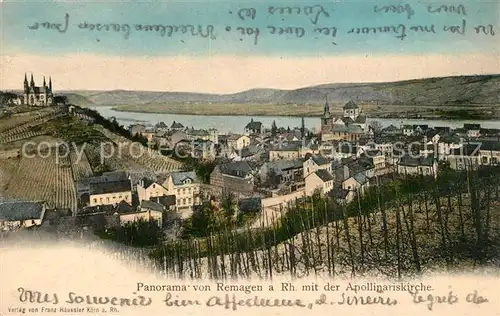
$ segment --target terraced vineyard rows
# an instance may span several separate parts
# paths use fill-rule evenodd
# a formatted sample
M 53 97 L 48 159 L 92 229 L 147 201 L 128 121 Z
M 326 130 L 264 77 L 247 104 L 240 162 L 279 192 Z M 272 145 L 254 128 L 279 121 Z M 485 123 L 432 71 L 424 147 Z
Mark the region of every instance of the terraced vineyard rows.
M 121 157 L 121 160 L 126 160 L 128 164 L 132 164 L 157 173 L 163 173 L 181 170 L 183 166 L 183 164 L 171 158 L 166 157 L 155 151 L 149 149 L 143 146 L 133 142 L 121 136 L 115 134 L 99 126 L 96 128 L 116 145 L 115 150 L 116 155 Z M 111 149 L 107 152 L 110 153 Z
M 70 159 L 73 177 L 74 181 L 79 181 L 79 180 L 93 176 L 93 174 L 91 166 L 84 151 L 82 153 L 82 146 L 80 146 L 76 152 L 73 148 L 70 153 Z
M 103 163 L 108 169 L 113 170 L 122 170 L 138 172 L 143 172 L 148 170 L 143 166 L 138 164 L 132 160 L 124 156 L 120 156 L 116 147 L 114 153 L 110 146 L 108 145 L 102 147 L 102 153 L 101 152 L 101 147 L 93 145 L 87 144 L 85 151 L 92 166 L 95 173 L 97 167 Z M 101 162 L 101 155 L 104 158 Z
M 5 136 L 2 138 L 0 138 L 0 144 L 4 144 L 13 142 L 38 136 L 44 135 L 47 133 L 46 132 L 42 130 L 38 130 L 38 131 L 27 128 L 26 129 L 15 134 L 9 136 Z
M 8 120 L 8 127 L 2 126 L 3 128 L 0 132 L 0 143 L 7 143 L 20 140 L 42 135 L 45 134 L 41 129 L 37 129 L 36 127 L 47 122 L 63 115 L 63 113 L 59 111 L 53 110 L 52 112 L 40 113 L 36 116 L 32 117 L 28 120 L 20 123 L 14 119 Z
M 18 169 L 13 178 L 6 192 L 6 197 L 35 201 L 46 201 L 49 208 L 68 208 L 76 211 L 77 201 L 76 190 L 74 185 L 70 161 L 68 157 L 65 158 L 59 157 L 60 163 L 58 164 L 56 159 L 56 155 L 53 153 L 44 157 L 38 155 L 32 158 L 22 157 Z
M 0 133 L 2 133 L 15 127 L 29 122 L 39 117 L 39 113 L 37 112 L 29 112 L 31 113 L 26 113 L 14 115 L 6 118 L 0 119 Z

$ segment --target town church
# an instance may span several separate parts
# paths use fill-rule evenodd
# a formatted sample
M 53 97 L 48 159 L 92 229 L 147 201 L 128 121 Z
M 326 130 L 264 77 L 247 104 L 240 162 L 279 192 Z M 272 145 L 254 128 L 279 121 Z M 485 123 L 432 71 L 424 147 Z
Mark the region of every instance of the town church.
M 358 141 L 366 132 L 366 117 L 357 104 L 352 100 L 345 104 L 343 108 L 343 117 L 338 118 L 331 116 L 328 101 L 327 99 L 324 106 L 324 112 L 321 121 L 321 137 L 322 141 Z
M 29 83 L 28 82 L 26 74 L 25 73 L 24 84 L 24 94 L 19 97 L 19 103 L 26 105 L 33 106 L 51 106 L 54 102 L 54 98 L 52 90 L 52 82 L 50 76 L 48 86 L 44 76 L 42 86 L 36 86 L 33 78 L 33 74 L 31 74 L 31 79 Z

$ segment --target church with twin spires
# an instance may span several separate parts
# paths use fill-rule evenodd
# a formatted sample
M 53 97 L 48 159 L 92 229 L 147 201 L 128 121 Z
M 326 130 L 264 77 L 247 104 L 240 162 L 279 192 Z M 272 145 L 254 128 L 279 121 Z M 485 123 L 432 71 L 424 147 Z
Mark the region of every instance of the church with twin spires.
M 29 83 L 25 73 L 24 84 L 24 91 L 23 95 L 19 97 L 21 104 L 32 106 L 51 106 L 54 102 L 54 98 L 52 90 L 52 82 L 50 76 L 48 86 L 44 76 L 42 86 L 36 86 L 33 78 L 33 74 L 31 74 L 31 79 Z
M 333 117 L 330 113 L 328 101 L 326 98 L 323 115 L 321 119 L 321 141 L 357 141 L 365 134 L 367 129 L 366 122 L 366 116 L 355 102 L 351 100 L 343 106 L 343 116 L 339 118 Z

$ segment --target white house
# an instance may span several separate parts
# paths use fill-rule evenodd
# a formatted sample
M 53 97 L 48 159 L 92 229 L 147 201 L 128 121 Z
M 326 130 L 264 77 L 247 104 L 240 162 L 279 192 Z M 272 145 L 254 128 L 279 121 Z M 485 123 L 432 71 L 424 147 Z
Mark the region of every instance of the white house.
M 330 174 L 332 171 L 332 164 L 330 160 L 322 156 L 313 156 L 303 162 L 303 178 L 305 179 L 308 175 L 317 171 L 318 170 L 322 169 L 328 171 Z
M 183 217 L 189 217 L 192 213 L 194 206 L 201 204 L 200 192 L 201 188 L 201 182 L 194 171 L 189 171 L 187 172 L 174 172 L 169 175 L 163 184 L 163 186 L 168 190 L 169 194 L 174 194 L 176 197 L 176 202 L 177 210 L 181 215 Z
M 5 231 L 12 230 L 34 226 L 41 225 L 45 216 L 46 206 L 44 202 L 11 201 L 10 201 L 5 202 L 0 202 L 0 229 Z
M 246 135 L 231 134 L 227 139 L 227 143 L 228 147 L 233 148 L 238 150 L 250 145 L 251 139 Z
M 327 170 L 319 169 L 314 172 L 308 175 L 305 179 L 305 195 L 309 196 L 313 195 L 318 188 L 323 194 L 327 194 L 329 192 L 333 190 L 334 177 Z
M 168 195 L 168 190 L 165 188 L 160 184 L 152 180 L 146 178 L 142 178 L 139 182 L 136 187 L 138 195 L 139 201 L 147 200 L 145 201 L 151 200 L 152 197 L 160 197 L 166 195 Z

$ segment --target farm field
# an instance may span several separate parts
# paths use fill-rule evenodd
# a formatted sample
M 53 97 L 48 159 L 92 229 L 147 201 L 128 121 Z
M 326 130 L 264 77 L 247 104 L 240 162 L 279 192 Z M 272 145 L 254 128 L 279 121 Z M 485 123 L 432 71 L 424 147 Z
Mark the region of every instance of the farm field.
M 46 156 L 37 155 L 31 158 L 24 156 L 20 158 L 19 165 L 16 173 L 12 173 L 12 178 L 5 193 L 6 198 L 34 201 L 46 201 L 49 208 L 60 208 L 76 210 L 77 202 L 75 186 L 74 185 L 71 164 L 69 157 L 59 157 L 59 164 L 53 150 L 52 153 L 47 152 L 43 153 Z

